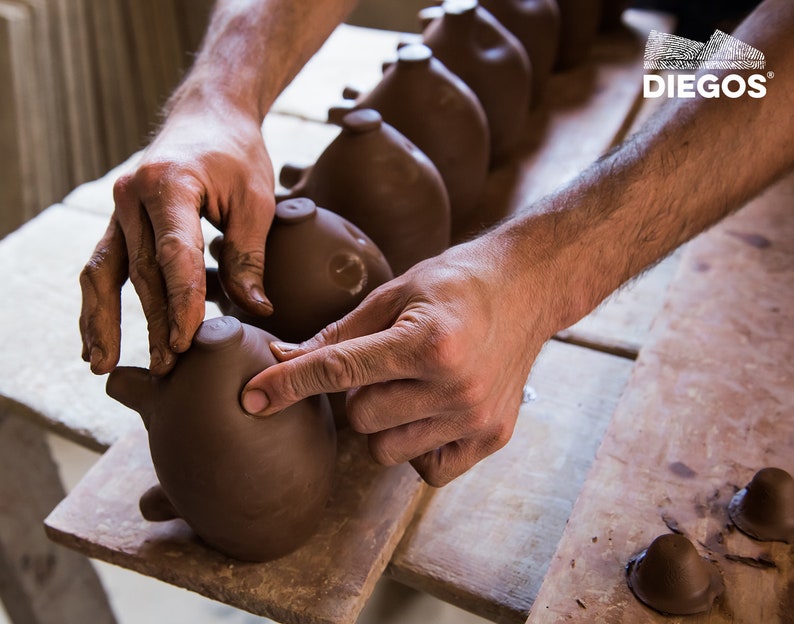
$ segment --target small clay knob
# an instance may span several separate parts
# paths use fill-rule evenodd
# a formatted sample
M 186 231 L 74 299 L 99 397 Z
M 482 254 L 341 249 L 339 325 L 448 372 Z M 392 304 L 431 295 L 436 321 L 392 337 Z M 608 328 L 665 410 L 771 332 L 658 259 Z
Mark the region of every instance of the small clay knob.
M 286 200 L 279 203 L 276 207 L 275 219 L 281 224 L 292 225 L 303 222 L 316 216 L 317 208 L 314 202 L 307 198 L 296 198 Z
M 401 47 L 398 51 L 398 64 L 402 67 L 429 65 L 430 61 L 433 56 L 432 50 L 427 46 L 423 44 L 418 44 L 414 43 Z
M 456 16 L 472 14 L 472 18 L 478 6 L 478 0 L 445 0 L 442 6 L 443 12 L 448 15 L 452 15 Z
M 204 350 L 215 351 L 239 345 L 243 335 L 243 330 L 242 325 L 238 319 L 230 316 L 225 316 L 207 320 L 200 326 L 193 339 L 193 346 Z
M 739 529 L 750 536 L 763 541 L 781 541 L 789 543 L 794 542 L 794 478 L 785 470 L 767 466 L 756 473 L 749 484 L 735 495 L 729 505 L 729 515 Z
M 341 127 L 345 130 L 354 134 L 362 134 L 380 129 L 382 122 L 382 117 L 375 109 L 360 109 L 347 114 L 341 119 Z
M 715 566 L 700 556 L 694 546 L 687 538 L 677 534 L 666 534 L 656 538 L 647 549 L 631 558 L 626 568 L 628 585 L 637 598 L 646 605 L 664 614 L 677 615 L 686 615 L 704 612 L 709 610 L 715 598 L 722 593 L 724 587 L 722 579 Z

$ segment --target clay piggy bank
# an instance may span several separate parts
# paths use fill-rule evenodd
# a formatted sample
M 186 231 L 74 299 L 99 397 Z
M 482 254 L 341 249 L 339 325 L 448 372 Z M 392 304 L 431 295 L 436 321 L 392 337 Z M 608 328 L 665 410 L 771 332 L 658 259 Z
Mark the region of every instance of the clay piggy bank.
M 385 68 L 382 80 L 369 92 L 363 95 L 348 89 L 344 94 L 357 101 L 330 110 L 329 117 L 332 121 L 338 121 L 352 108 L 371 108 L 377 110 L 385 121 L 414 143 L 436 166 L 444 182 L 450 201 L 453 240 L 466 229 L 475 213 L 485 184 L 490 156 L 490 136 L 487 119 L 481 104 L 470 87 L 435 58 L 430 48 L 421 44 L 410 44 L 399 49 L 397 61 Z
M 505 160 L 518 145 L 527 121 L 531 98 L 532 69 L 526 52 L 517 38 L 475 0 L 444 0 L 440 17 L 432 7 L 427 26 L 423 32 L 423 40 L 437 58 L 472 89 L 481 103 L 489 124 L 492 162 L 498 163 Z
M 362 109 L 348 113 L 339 120 L 342 131 L 320 156 L 314 166 L 303 171 L 289 166 L 282 169 L 280 180 L 293 197 L 306 197 L 352 222 L 369 236 L 383 253 L 395 274 L 400 274 L 421 260 L 438 254 L 450 245 L 450 215 L 449 200 L 442 178 L 430 159 L 398 131 L 382 121 L 381 115 L 373 109 Z
M 384 256 L 370 238 L 354 225 L 333 212 L 316 206 L 314 202 L 305 197 L 280 201 L 265 246 L 264 290 L 274 307 L 273 315 L 266 317 L 254 317 L 243 312 L 228 299 L 220 287 L 216 269 L 207 269 L 207 300 L 217 303 L 223 313 L 234 316 L 247 323 L 262 328 L 286 341 L 299 342 L 312 337 L 327 325 L 341 318 L 356 307 L 370 291 L 392 278 L 392 272 Z
M 559 9 L 555 0 L 481 0 L 480 4 L 488 11 L 520 41 L 528 55 L 532 69 L 532 104 L 536 104 L 540 98 L 557 56 L 560 25 Z
M 189 350 L 180 356 L 172 372 L 161 378 L 153 377 L 144 369 L 120 367 L 110 374 L 107 384 L 107 394 L 140 413 L 148 430 L 151 455 L 160 485 L 148 491 L 140 500 L 143 517 L 154 521 L 182 517 L 203 541 L 228 556 L 247 561 L 264 561 L 278 558 L 297 548 L 314 533 L 331 491 L 336 452 L 336 437 L 327 397 L 320 395 L 300 402 L 267 419 L 255 419 L 244 411 L 238 402 L 243 385 L 255 374 L 276 362 L 267 345 L 275 337 L 230 317 L 220 317 L 202 323 Z

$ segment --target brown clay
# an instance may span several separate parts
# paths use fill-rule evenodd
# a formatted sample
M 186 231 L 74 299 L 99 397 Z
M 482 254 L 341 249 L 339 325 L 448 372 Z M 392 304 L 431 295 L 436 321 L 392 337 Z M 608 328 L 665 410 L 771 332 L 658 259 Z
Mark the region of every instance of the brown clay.
M 195 335 L 191 348 L 180 356 L 172 372 L 161 378 L 152 376 L 144 369 L 119 367 L 110 375 L 107 384 L 107 394 L 140 413 L 148 430 L 152 460 L 162 489 L 149 490 L 141 499 L 142 512 L 151 520 L 164 520 L 179 515 L 209 545 L 233 558 L 265 562 L 293 551 L 313 534 L 330 493 L 336 452 L 335 433 L 327 399 L 323 394 L 300 402 L 267 419 L 256 419 L 246 413 L 238 402 L 242 388 L 251 377 L 276 362 L 268 347 L 274 336 L 227 316 L 204 321 Z
M 443 13 L 440 18 L 432 20 L 423 33 L 424 43 L 433 50 L 435 57 L 460 78 L 473 90 L 483 106 L 491 133 L 491 155 L 493 163 L 503 161 L 518 145 L 526 124 L 531 97 L 532 71 L 527 54 L 520 42 L 496 19 L 475 0 L 447 0 L 442 5 Z
M 729 505 L 729 515 L 739 529 L 750 536 L 763 541 L 781 541 L 789 543 L 794 542 L 794 479 L 787 471 L 777 468 L 767 467 L 758 471 L 747 486 L 736 494 Z
M 596 36 L 601 21 L 602 0 L 557 0 L 560 11 L 561 25 L 558 54 L 555 68 L 562 71 L 575 67 L 584 61 L 588 55 Z
M 488 123 L 480 102 L 468 86 L 433 57 L 430 49 L 421 44 L 411 44 L 398 49 L 398 60 L 386 69 L 383 78 L 372 91 L 361 97 L 355 104 L 355 108 L 372 108 L 380 112 L 384 121 L 404 135 L 429 157 L 440 173 L 448 193 L 451 209 L 452 233 L 457 233 L 475 211 L 486 180 L 490 155 Z M 332 119 L 341 117 L 346 110 L 332 109 L 329 114 Z
M 721 575 L 714 565 L 700 556 L 691 542 L 680 534 L 666 534 L 656 538 L 647 549 L 631 558 L 626 568 L 628 585 L 639 600 L 648 606 L 664 614 L 675 615 L 685 615 L 704 612 L 710 609 L 715 598 L 723 592 L 724 586 Z
M 355 225 L 306 198 L 296 198 L 277 203 L 275 217 L 266 241 L 264 289 L 274 308 L 273 315 L 266 317 L 253 317 L 244 313 L 227 298 L 219 287 L 217 270 L 207 270 L 207 299 L 218 304 L 223 313 L 231 315 L 267 331 L 286 341 L 299 342 L 312 337 L 327 325 L 341 318 L 354 309 L 372 290 L 393 277 L 388 263 L 376 245 Z
M 435 166 L 423 152 L 396 130 L 382 121 L 381 115 L 373 109 L 362 109 L 347 114 L 339 121 L 343 131 L 322 153 L 314 166 L 304 171 L 295 182 L 295 168 L 282 169 L 281 183 L 291 187 L 290 197 L 305 197 L 351 221 L 369 236 L 383 253 L 395 274 L 400 274 L 421 260 L 438 254 L 450 245 L 450 206 L 444 182 Z
M 519 40 L 527 53 L 532 71 L 532 104 L 536 106 L 542 95 L 546 83 L 555 63 L 559 42 L 560 16 L 556 0 L 480 0 L 480 4 L 489 12 Z

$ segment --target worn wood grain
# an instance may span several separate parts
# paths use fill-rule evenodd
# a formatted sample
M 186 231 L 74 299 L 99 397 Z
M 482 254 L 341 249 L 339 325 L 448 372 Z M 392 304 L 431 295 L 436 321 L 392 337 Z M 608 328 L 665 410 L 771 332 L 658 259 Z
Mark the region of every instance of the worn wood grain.
M 601 438 L 633 366 L 629 360 L 570 345 L 549 342 L 537 361 L 529 381 L 538 398 L 522 407 L 513 437 L 508 445 L 447 486 L 435 492 L 407 532 L 390 565 L 389 573 L 400 581 L 497 622 L 523 622 L 536 595 Z
M 794 248 L 794 220 L 790 219 L 794 190 L 794 178 L 788 178 L 718 226 L 689 244 L 649 343 L 641 352 L 635 371 L 607 432 L 528 621 L 532 624 L 562 621 L 600 623 L 671 622 L 757 624 L 791 623 L 794 619 L 794 547 L 781 543 L 758 543 L 733 529 L 725 513 L 728 500 L 762 467 L 775 466 L 794 471 Z M 656 614 L 636 601 L 624 582 L 624 567 L 629 557 L 646 547 L 657 535 L 679 529 L 718 564 L 726 582 L 726 594 L 707 615 L 671 619 Z M 765 570 L 752 567 L 728 556 L 769 559 L 774 564 Z
M 335 486 L 318 533 L 297 551 L 278 560 L 262 564 L 241 563 L 225 557 L 201 544 L 182 520 L 151 524 L 142 519 L 137 507 L 138 497 L 156 481 L 144 432 L 133 433 L 111 448 L 46 521 L 49 537 L 87 555 L 118 564 L 286 624 L 352 624 L 371 593 L 413 513 L 424 486 L 409 464 L 387 469 L 375 465 L 368 455 L 365 439 L 348 430 L 341 432 Z
M 0 596 L 13 624 L 62 624 L 66 622 L 89 622 L 99 624 L 113 624 L 115 619 L 98 578 L 89 561 L 78 554 L 57 546 L 47 539 L 41 523 L 46 515 L 64 496 L 56 465 L 53 461 L 42 430 L 6 409 L 0 408 Z

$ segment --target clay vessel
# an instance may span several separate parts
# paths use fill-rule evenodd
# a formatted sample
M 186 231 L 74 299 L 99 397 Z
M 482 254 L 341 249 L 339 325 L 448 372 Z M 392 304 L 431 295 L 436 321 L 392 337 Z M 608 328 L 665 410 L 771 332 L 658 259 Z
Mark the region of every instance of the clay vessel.
M 444 65 L 463 80 L 474 92 L 483 106 L 491 133 L 491 162 L 497 163 L 505 160 L 518 145 L 527 121 L 532 87 L 532 71 L 529 59 L 521 43 L 485 9 L 479 6 L 477 0 L 447 0 L 442 4 L 443 16 L 431 21 L 423 32 L 424 42 Z
M 532 71 L 532 92 L 531 99 L 533 106 L 537 105 L 541 97 L 556 60 L 559 43 L 560 17 L 556 0 L 480 0 L 480 5 L 489 12 L 520 41 L 528 55 Z
M 750 536 L 763 541 L 781 541 L 789 543 L 794 542 L 794 479 L 787 471 L 777 468 L 768 467 L 758 471 L 748 485 L 736 494 L 729 505 L 729 515 L 739 529 Z
M 467 225 L 476 208 L 485 184 L 490 156 L 490 144 L 488 124 L 480 102 L 468 86 L 433 57 L 430 49 L 420 43 L 399 48 L 397 61 L 386 69 L 382 79 L 373 90 L 362 96 L 351 106 L 376 109 L 385 121 L 405 136 L 430 158 L 440 172 L 450 200 L 452 229 L 453 235 Z M 328 113 L 332 121 L 338 121 L 349 109 L 338 107 Z
M 304 171 L 291 189 L 290 197 L 305 197 L 351 221 L 368 235 L 383 253 L 395 274 L 400 274 L 421 260 L 438 254 L 450 245 L 450 208 L 446 189 L 437 168 L 424 153 L 395 129 L 383 122 L 380 114 L 372 109 L 362 109 L 347 114 L 340 121 L 342 131 L 320 156 L 314 166 Z M 295 168 L 282 169 L 281 183 L 286 187 L 294 180 Z
M 622 25 L 622 15 L 625 9 L 631 4 L 630 0 L 602 0 L 602 10 L 599 30 L 602 32 L 608 32 L 616 30 Z
M 586 59 L 594 42 L 601 21 L 602 0 L 557 0 L 560 11 L 561 24 L 558 53 L 555 69 L 563 71 L 577 66 Z
M 308 198 L 296 198 L 277 203 L 275 216 L 265 246 L 264 290 L 273 305 L 273 315 L 266 317 L 254 317 L 243 312 L 228 299 L 220 288 L 216 269 L 207 269 L 207 299 L 218 304 L 222 312 L 261 328 L 289 342 L 300 342 L 312 337 L 327 325 L 341 318 L 351 311 L 376 287 L 392 278 L 392 272 L 384 256 L 370 238 L 352 223 L 328 210 L 317 206 Z
M 704 612 L 709 610 L 715 598 L 723 592 L 724 586 L 721 576 L 715 566 L 700 556 L 691 542 L 680 534 L 666 534 L 656 538 L 647 549 L 632 558 L 627 565 L 627 582 L 632 591 L 639 600 L 648 606 L 664 614 L 675 615 L 685 615 Z
M 195 335 L 191 348 L 180 356 L 172 372 L 163 377 L 153 377 L 144 369 L 119 367 L 109 375 L 107 394 L 140 413 L 148 430 L 151 455 L 160 486 L 150 490 L 141 498 L 141 509 L 147 519 L 156 521 L 178 516 L 184 519 L 207 544 L 233 558 L 250 561 L 264 561 L 281 557 L 302 545 L 314 532 L 331 491 L 336 451 L 336 438 L 327 398 L 321 395 L 300 402 L 271 417 L 257 420 L 243 410 L 238 400 L 243 386 L 251 377 L 276 362 L 268 347 L 274 336 L 227 316 L 204 321 Z

